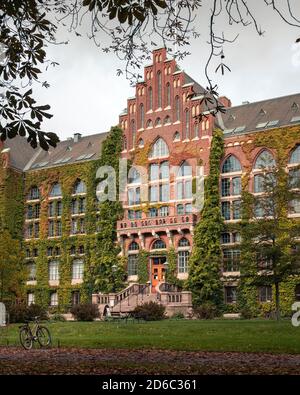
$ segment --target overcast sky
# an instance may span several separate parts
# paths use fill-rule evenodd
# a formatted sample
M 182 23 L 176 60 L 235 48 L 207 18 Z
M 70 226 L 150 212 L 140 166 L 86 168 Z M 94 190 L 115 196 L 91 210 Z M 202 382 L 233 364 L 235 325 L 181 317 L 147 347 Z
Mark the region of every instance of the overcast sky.
M 69 41 L 68 45 L 49 46 L 47 53 L 49 58 L 59 63 L 57 67 L 48 69 L 42 76 L 42 80 L 47 80 L 51 88 L 36 88 L 36 96 L 42 104 L 50 104 L 53 118 L 44 124 L 47 131 L 54 131 L 63 140 L 77 131 L 85 135 L 107 131 L 113 125 L 118 124 L 118 115 L 126 105 L 126 98 L 134 95 L 134 90 L 124 76 L 116 76 L 116 69 L 123 66 L 113 54 L 105 54 L 86 37 L 83 27 L 81 38 L 60 30 L 60 39 Z M 214 74 L 215 63 L 212 68 L 212 74 L 221 94 L 229 97 L 236 106 L 247 100 L 251 102 L 300 92 L 300 44 L 295 44 L 295 40 L 300 36 L 300 29 L 287 25 L 268 7 L 264 6 L 263 1 L 254 1 L 261 6 L 255 5 L 255 11 L 259 22 L 266 32 L 264 37 L 258 37 L 252 26 L 228 31 L 225 19 L 220 20 L 220 31 L 227 31 L 230 38 L 234 37 L 235 32 L 241 33 L 238 40 L 225 48 L 226 62 L 232 71 L 223 77 Z M 208 28 L 208 9 L 203 7 L 196 18 L 202 36 L 191 43 L 188 49 L 192 54 L 179 63 L 183 70 L 205 87 L 204 67 L 208 54 L 207 36 Z M 297 12 L 300 20 L 299 0 L 294 0 Z

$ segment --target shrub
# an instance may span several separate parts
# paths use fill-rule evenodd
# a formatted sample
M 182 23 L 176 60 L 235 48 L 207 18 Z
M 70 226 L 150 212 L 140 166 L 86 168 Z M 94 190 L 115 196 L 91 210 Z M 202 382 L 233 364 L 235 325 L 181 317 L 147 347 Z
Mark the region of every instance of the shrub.
M 215 318 L 218 314 L 217 308 L 216 307 L 213 303 L 207 302 L 199 306 L 193 308 L 193 310 L 194 316 L 195 316 L 199 319 L 211 319 Z
M 72 307 L 71 312 L 75 319 L 79 321 L 93 321 L 94 319 L 99 317 L 99 313 L 98 306 L 94 304 L 80 304 Z
M 240 312 L 241 316 L 242 319 L 246 319 L 247 320 L 253 318 L 254 316 L 251 310 L 252 309 L 250 309 L 246 307 L 245 307 L 243 308 L 242 308 Z
M 181 312 L 177 312 L 173 314 L 171 318 L 176 320 L 183 319 L 185 318 L 184 314 Z
M 62 314 L 56 313 L 51 316 L 51 320 L 58 322 L 64 322 L 66 321 L 65 317 Z
M 35 318 L 34 317 L 38 316 L 40 320 L 44 320 L 48 319 L 47 313 L 45 309 L 41 306 L 33 304 L 29 306 L 23 305 L 25 304 L 19 304 L 15 305 L 11 305 L 8 310 L 9 314 L 9 322 L 12 323 L 22 323 L 28 320 L 32 320 Z
M 133 314 L 134 318 L 140 319 L 144 319 L 146 321 L 156 321 L 161 320 L 165 318 L 165 307 L 157 303 L 151 301 L 138 306 L 133 310 Z

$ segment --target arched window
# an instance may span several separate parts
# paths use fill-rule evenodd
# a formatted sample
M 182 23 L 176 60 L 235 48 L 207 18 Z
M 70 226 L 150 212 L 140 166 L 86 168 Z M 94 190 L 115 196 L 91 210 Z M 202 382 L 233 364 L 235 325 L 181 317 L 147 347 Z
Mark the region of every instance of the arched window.
M 176 96 L 175 99 L 175 121 L 180 121 L 180 100 L 179 96 Z
M 28 196 L 28 200 L 35 200 L 40 199 L 40 194 L 39 190 L 37 186 L 32 186 L 29 191 Z
M 162 138 L 158 138 L 153 145 L 151 150 L 150 153 L 149 158 L 153 159 L 156 158 L 161 158 L 169 156 L 169 151 L 168 147 L 166 143 Z
M 79 180 L 77 180 L 74 186 L 73 193 L 74 194 L 79 194 L 86 193 L 86 185 L 83 181 Z
M 179 240 L 178 247 L 189 247 L 190 245 L 189 241 L 187 240 L 189 239 L 183 238 L 182 238 Z
M 164 120 L 164 125 L 172 123 L 171 122 L 171 118 L 168 116 L 166 116 Z
M 190 138 L 190 126 L 189 111 L 187 108 L 185 111 L 185 138 L 188 139 Z
M 135 145 L 136 135 L 135 121 L 133 119 L 131 122 L 131 129 L 132 143 L 132 147 L 133 149 Z
M 173 137 L 173 141 L 175 141 L 173 142 L 180 141 L 180 134 L 177 130 L 177 133 L 176 131 Z
M 140 105 L 140 116 L 139 121 L 140 119 L 140 123 L 139 127 L 141 128 L 144 128 L 144 106 L 142 102 Z
M 140 173 L 133 167 L 131 168 L 130 168 L 128 176 L 128 183 L 131 184 L 136 183 L 140 183 L 141 181 Z
M 178 171 L 177 177 L 193 176 L 192 175 L 192 168 L 188 163 L 187 161 L 184 161 L 181 165 Z
M 267 150 L 263 150 L 258 156 L 256 160 L 254 165 L 254 169 L 259 169 L 270 168 L 274 166 L 275 166 L 275 161 L 273 155 Z
M 239 161 L 235 156 L 231 155 L 225 160 L 225 161 L 222 167 L 222 173 L 228 173 L 240 171 L 242 170 L 241 165 Z
M 164 241 L 160 239 L 157 240 L 153 243 L 152 248 L 153 250 L 158 249 L 165 249 L 166 247 L 166 245 Z
M 166 106 L 170 106 L 171 104 L 171 88 L 170 83 L 167 83 L 166 86 Z
M 128 249 L 128 251 L 138 251 L 139 249 L 139 244 L 133 241 L 129 246 Z
M 141 148 L 145 147 L 144 146 L 144 142 L 143 139 L 139 139 L 138 143 L 138 147 Z
M 122 140 L 122 148 L 123 150 L 127 150 L 127 139 L 125 135 L 123 135 Z
M 158 117 L 155 121 L 155 127 L 157 127 L 161 126 L 161 119 L 159 118 Z
M 162 76 L 160 71 L 158 71 L 157 76 L 157 107 L 160 108 L 162 107 Z
M 146 126 L 148 128 L 153 128 L 153 124 L 152 120 L 148 120 Z
M 153 92 L 152 87 L 149 87 L 148 92 L 148 110 L 152 110 L 153 108 Z
M 292 164 L 299 164 L 300 162 L 300 145 L 296 147 L 293 151 L 291 155 L 289 163 Z
M 54 197 L 61 196 L 62 194 L 61 187 L 59 183 L 55 183 L 55 185 L 54 183 L 50 192 L 50 197 Z

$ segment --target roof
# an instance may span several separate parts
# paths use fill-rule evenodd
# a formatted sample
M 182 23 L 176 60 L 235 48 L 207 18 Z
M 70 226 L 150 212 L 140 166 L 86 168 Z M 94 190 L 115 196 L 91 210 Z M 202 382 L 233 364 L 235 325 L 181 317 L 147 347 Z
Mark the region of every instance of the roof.
M 221 115 L 224 125 L 224 135 L 226 136 L 242 134 L 256 131 L 258 132 L 263 130 L 285 126 L 300 124 L 300 93 L 286 96 L 274 98 L 256 102 L 244 104 L 226 109 L 226 113 Z
M 48 152 L 43 150 L 40 148 L 33 149 L 27 142 L 25 138 L 18 136 L 11 140 L 6 141 L 3 148 L 10 147 L 10 160 L 11 166 L 24 171 L 53 167 L 82 162 L 89 160 L 99 159 L 101 152 L 101 146 L 108 133 L 99 133 L 92 135 L 80 137 L 77 141 L 72 138 L 59 142 L 56 148 L 50 148 Z

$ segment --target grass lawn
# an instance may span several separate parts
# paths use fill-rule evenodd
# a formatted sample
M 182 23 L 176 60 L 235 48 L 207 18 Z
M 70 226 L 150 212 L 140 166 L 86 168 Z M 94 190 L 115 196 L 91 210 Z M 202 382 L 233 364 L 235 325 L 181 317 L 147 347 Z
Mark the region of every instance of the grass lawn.
M 93 348 L 124 349 L 160 349 L 194 351 L 233 351 L 256 352 L 289 353 L 300 353 L 300 327 L 293 327 L 290 320 L 279 321 L 281 322 L 256 320 L 210 320 L 206 321 L 190 320 L 163 320 L 165 321 L 140 323 L 132 322 L 51 322 L 46 324 L 51 332 L 53 340 L 53 346 Z M 18 332 L 18 325 L 11 325 L 7 328 L 0 328 L 0 345 L 19 345 Z

